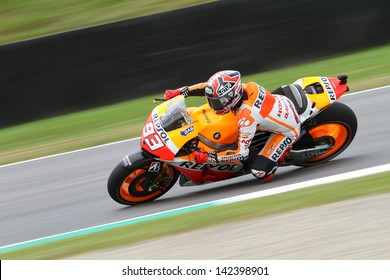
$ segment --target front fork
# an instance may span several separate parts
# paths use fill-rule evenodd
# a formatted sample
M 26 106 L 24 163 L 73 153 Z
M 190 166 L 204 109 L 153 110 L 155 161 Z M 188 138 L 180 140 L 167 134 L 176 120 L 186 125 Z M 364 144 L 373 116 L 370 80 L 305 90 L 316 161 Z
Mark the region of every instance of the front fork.
M 163 188 L 166 187 L 166 183 L 170 181 L 173 177 L 173 174 L 171 174 L 169 166 L 166 162 L 154 161 L 152 161 L 149 167 L 146 178 L 145 179 L 142 184 L 142 188 L 147 191 L 151 193 Z
M 161 162 L 154 159 L 150 157 L 145 153 L 141 150 L 137 150 L 127 155 L 122 161 L 122 165 L 125 167 L 130 167 L 135 161 L 141 160 L 148 159 L 148 166 L 147 175 L 143 181 L 141 185 L 144 190 L 148 192 L 152 193 L 159 189 L 165 188 L 165 183 L 169 181 L 174 175 L 170 171 L 169 165 L 165 162 Z

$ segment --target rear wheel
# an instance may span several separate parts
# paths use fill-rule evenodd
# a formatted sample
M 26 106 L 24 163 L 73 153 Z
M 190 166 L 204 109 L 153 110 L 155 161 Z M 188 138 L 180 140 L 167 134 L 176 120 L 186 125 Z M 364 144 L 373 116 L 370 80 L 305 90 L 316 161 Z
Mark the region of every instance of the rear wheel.
M 301 166 L 311 166 L 320 164 L 328 161 L 334 158 L 344 151 L 350 144 L 356 135 L 357 129 L 357 121 L 356 116 L 352 110 L 346 105 L 342 103 L 336 102 L 327 109 L 318 115 L 312 122 L 313 124 L 307 127 L 306 129 L 313 139 L 314 145 L 330 144 L 332 148 L 325 153 L 309 161 L 297 164 Z
M 112 172 L 109 178 L 107 186 L 110 195 L 112 199 L 119 203 L 127 205 L 135 205 L 152 201 L 166 193 L 175 183 L 179 175 L 179 172 L 171 166 L 167 165 L 166 163 L 162 163 L 158 173 L 148 171 L 151 161 L 147 159 L 143 160 L 140 160 L 132 165 L 124 167 L 120 162 Z

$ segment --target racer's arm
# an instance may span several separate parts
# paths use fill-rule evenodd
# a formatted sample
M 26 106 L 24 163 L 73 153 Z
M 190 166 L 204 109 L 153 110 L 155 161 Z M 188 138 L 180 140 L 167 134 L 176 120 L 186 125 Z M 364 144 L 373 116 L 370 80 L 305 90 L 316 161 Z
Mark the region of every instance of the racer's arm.
M 234 145 L 223 151 L 216 151 L 216 161 L 221 162 L 226 162 L 236 160 L 245 160 L 249 155 L 249 147 L 252 141 L 256 131 L 257 124 L 254 121 L 252 124 L 244 125 L 240 126 L 238 139 Z
M 238 115 L 239 134 L 238 139 L 235 144 L 222 151 L 216 151 L 205 153 L 208 155 L 203 155 L 202 159 L 205 161 L 214 162 L 225 162 L 237 160 L 245 160 L 249 155 L 249 147 L 255 135 L 257 128 L 258 122 L 254 115 L 258 109 L 257 106 L 253 106 L 257 100 L 258 95 L 259 91 L 259 86 L 255 83 L 249 83 L 246 85 L 244 85 L 245 89 L 244 100 L 250 100 L 241 106 Z
M 240 133 L 237 142 L 233 145 L 227 149 L 222 151 L 215 151 L 207 152 L 202 149 L 198 151 L 193 152 L 195 159 L 197 163 L 214 162 L 226 162 L 238 160 L 245 160 L 249 155 L 249 147 L 252 140 L 255 134 L 256 130 L 256 124 L 240 128 Z
M 204 96 L 204 90 L 206 86 L 206 83 L 200 83 L 190 86 L 186 86 L 176 89 L 173 90 L 169 89 L 165 91 L 165 99 L 168 100 L 172 98 L 181 94 L 185 96 L 185 97 L 192 96 Z

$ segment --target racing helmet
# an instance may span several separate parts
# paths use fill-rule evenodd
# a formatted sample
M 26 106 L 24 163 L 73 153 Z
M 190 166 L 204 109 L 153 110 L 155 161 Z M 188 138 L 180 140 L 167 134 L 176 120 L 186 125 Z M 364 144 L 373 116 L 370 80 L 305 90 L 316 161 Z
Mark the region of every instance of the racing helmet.
M 242 87 L 241 76 L 240 72 L 232 70 L 226 70 L 218 72 L 211 77 L 207 82 L 205 89 L 205 93 L 209 106 L 219 115 L 226 114 L 233 108 L 237 105 L 243 95 Z

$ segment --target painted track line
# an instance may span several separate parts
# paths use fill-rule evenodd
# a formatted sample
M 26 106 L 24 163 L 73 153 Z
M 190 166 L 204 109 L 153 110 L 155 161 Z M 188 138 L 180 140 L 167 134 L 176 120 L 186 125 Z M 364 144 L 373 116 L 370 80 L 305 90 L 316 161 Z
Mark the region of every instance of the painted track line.
M 287 185 L 276 188 L 264 190 L 242 195 L 212 201 L 166 211 L 130 219 L 120 221 L 74 231 L 46 237 L 0 247 L 0 253 L 3 253 L 12 251 L 50 243 L 53 242 L 86 235 L 135 224 L 147 221 L 150 221 L 166 217 L 170 217 L 199 210 L 227 204 L 259 198 L 283 193 L 310 187 L 352 179 L 374 174 L 390 171 L 390 164 L 378 166 L 364 169 L 321 178 Z
M 75 150 L 67 152 L 55 154 L 47 156 L 41 157 L 23 161 L 13 163 L 2 165 L 0 165 L 0 168 L 5 167 L 7 167 L 21 164 L 28 163 L 41 160 L 52 158 L 65 155 L 81 152 L 103 147 L 128 142 L 137 139 L 141 138 L 139 136 L 138 138 L 134 138 L 120 141 L 104 144 L 90 147 L 82 149 Z
M 77 150 L 61 153 L 51 155 L 23 161 L 8 164 L 2 165 L 0 165 L 0 168 L 5 167 L 32 162 L 40 160 L 42 160 L 55 157 L 60 156 L 76 153 L 103 147 L 127 142 L 137 139 L 140 139 L 140 137 L 136 137 L 138 138 L 134 138 L 115 142 L 99 145 Z M 343 97 L 353 96 L 365 93 L 375 93 L 376 90 L 380 90 L 382 89 L 389 88 L 390 90 L 390 85 L 389 85 L 381 87 L 375 88 L 374 88 L 356 92 L 343 95 Z

